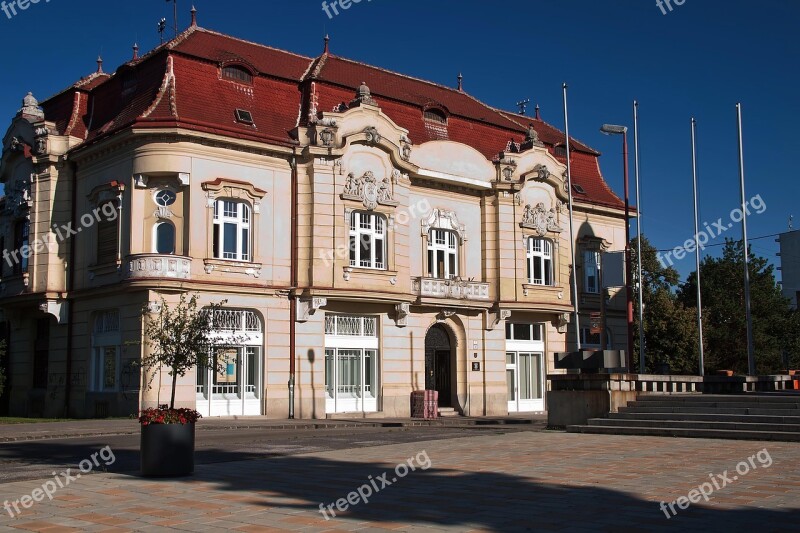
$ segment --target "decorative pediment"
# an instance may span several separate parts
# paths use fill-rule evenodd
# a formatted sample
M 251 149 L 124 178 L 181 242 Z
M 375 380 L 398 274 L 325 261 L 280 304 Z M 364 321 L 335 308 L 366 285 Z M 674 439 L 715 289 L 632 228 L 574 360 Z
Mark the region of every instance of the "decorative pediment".
M 399 205 L 393 198 L 393 185 L 391 180 L 387 175 L 380 179 L 377 179 L 372 171 L 368 171 L 358 178 L 353 172 L 349 173 L 346 179 L 344 188 L 341 199 L 360 201 L 367 210 L 374 210 L 378 205 L 393 206 Z
M 91 203 L 97 206 L 99 206 L 109 201 L 117 200 L 121 199 L 121 196 L 125 189 L 125 185 L 117 180 L 112 181 L 95 187 L 87 196 Z
M 557 215 L 560 210 L 558 206 L 547 210 L 542 202 L 541 202 L 532 207 L 529 203 L 525 207 L 520 225 L 524 228 L 535 230 L 540 236 L 544 236 L 549 232 L 561 233 L 562 229 L 557 222 Z
M 218 178 L 213 181 L 205 182 L 201 185 L 207 196 L 207 207 L 213 208 L 215 198 L 244 199 L 252 203 L 254 213 L 259 213 L 261 200 L 267 193 L 267 192 L 254 186 L 250 183 L 241 181 L 224 178 Z
M 434 208 L 427 219 L 423 219 L 421 223 L 422 227 L 421 235 L 427 236 L 431 228 L 451 230 L 457 233 L 462 242 L 467 240 L 466 229 L 465 225 L 459 222 L 457 214 L 453 211 L 438 208 Z

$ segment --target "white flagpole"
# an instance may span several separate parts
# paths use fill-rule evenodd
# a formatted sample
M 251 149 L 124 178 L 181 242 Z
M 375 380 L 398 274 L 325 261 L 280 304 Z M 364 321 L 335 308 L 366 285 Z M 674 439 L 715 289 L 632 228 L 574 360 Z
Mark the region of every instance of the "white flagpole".
M 640 196 L 640 168 L 639 145 L 638 114 L 638 101 L 633 101 L 634 118 L 635 170 L 636 192 L 637 226 L 637 260 L 638 282 L 639 286 L 638 295 L 639 340 L 640 358 L 639 374 L 644 374 L 646 367 L 646 356 L 645 339 L 643 317 L 643 295 L 642 266 L 642 253 L 641 249 L 642 233 L 642 214 Z
M 698 190 L 697 173 L 696 142 L 696 120 L 692 117 L 691 122 L 692 150 L 693 184 L 694 204 L 695 239 L 696 257 L 697 289 L 697 317 L 699 332 L 699 375 L 704 377 L 704 358 L 702 308 L 701 287 L 700 262 L 701 250 L 699 242 Z
M 578 298 L 578 290 L 576 269 L 575 246 L 574 223 L 573 197 L 572 192 L 571 169 L 571 160 L 569 126 L 567 98 L 567 90 L 568 86 L 565 82 L 562 87 L 563 93 L 565 129 L 567 181 L 569 196 L 569 210 L 570 242 L 572 269 L 573 300 L 575 320 L 575 332 L 577 351 L 581 351 L 579 311 Z
M 748 363 L 748 374 L 752 376 L 756 374 L 753 332 L 751 311 L 750 288 L 749 265 L 749 250 L 747 232 L 747 217 L 745 191 L 745 181 L 743 147 L 742 116 L 742 107 L 741 103 L 737 103 L 738 140 L 739 144 L 740 197 L 741 201 L 744 265 L 745 299 L 745 304 L 747 327 Z

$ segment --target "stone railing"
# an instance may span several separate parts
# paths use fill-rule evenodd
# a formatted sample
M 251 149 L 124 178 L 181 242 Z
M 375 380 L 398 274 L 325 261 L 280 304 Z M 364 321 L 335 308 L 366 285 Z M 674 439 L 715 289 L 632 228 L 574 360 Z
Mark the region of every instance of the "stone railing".
M 126 264 L 125 277 L 128 279 L 160 278 L 185 280 L 190 279 L 191 271 L 191 258 L 180 256 L 156 254 L 136 254 L 128 257 Z
M 456 279 L 437 279 L 420 277 L 422 278 L 412 278 L 412 290 L 420 297 L 485 301 L 489 301 L 489 284 L 480 282 L 471 281 Z

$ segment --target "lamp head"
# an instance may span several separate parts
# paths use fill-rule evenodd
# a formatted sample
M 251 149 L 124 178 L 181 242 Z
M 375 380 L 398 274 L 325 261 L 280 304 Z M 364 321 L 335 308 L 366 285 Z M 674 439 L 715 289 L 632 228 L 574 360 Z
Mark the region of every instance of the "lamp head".
M 627 133 L 627 127 L 625 126 L 608 124 L 604 124 L 600 129 L 601 132 L 607 135 L 619 134 L 623 134 Z

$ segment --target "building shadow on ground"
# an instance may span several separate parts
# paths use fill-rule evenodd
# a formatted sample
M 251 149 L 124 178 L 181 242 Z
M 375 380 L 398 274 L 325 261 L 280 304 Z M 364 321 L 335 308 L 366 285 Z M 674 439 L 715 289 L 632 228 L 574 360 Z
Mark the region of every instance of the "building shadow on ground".
M 283 513 L 294 512 L 322 527 L 352 526 L 340 521 L 343 516 L 376 527 L 396 528 L 402 525 L 425 527 L 474 528 L 494 531 L 557 530 L 643 531 L 680 530 L 742 531 L 750 529 L 761 532 L 794 530 L 800 520 L 800 506 L 784 511 L 756 508 L 761 503 L 755 501 L 752 508 L 724 509 L 713 500 L 707 504 L 695 504 L 668 519 L 657 503 L 601 486 L 577 486 L 581 480 L 565 478 L 554 484 L 510 474 L 487 471 L 467 472 L 436 467 L 436 454 L 429 454 L 431 467 L 423 470 L 426 460 L 414 461 L 416 469 L 400 477 L 393 463 L 341 461 L 313 456 L 233 452 L 222 449 L 204 449 L 196 454 L 198 463 L 194 477 L 149 479 L 154 497 L 149 506 L 170 511 L 170 499 L 157 497 L 159 486 L 196 488 L 206 485 L 199 494 L 208 495 L 207 489 L 218 491 L 220 504 L 260 506 L 266 510 L 279 507 Z M 3 444 L 0 448 L 3 459 L 47 458 L 48 470 L 63 464 L 76 464 L 76 458 L 86 458 L 87 444 L 50 443 L 43 441 Z M 116 461 L 106 470 L 119 473 L 131 480 L 143 480 L 138 474 L 138 450 L 115 450 Z M 353 501 L 360 488 L 366 497 L 341 512 L 336 504 L 343 506 L 349 495 Z M 320 503 L 325 508 L 328 521 L 320 511 Z M 684 488 L 676 487 L 677 494 Z

